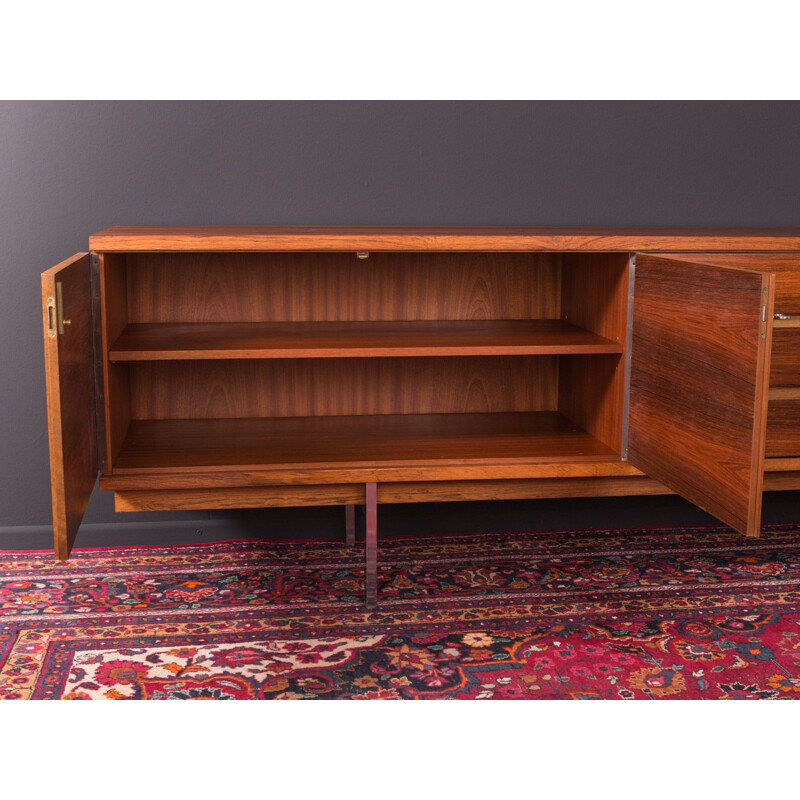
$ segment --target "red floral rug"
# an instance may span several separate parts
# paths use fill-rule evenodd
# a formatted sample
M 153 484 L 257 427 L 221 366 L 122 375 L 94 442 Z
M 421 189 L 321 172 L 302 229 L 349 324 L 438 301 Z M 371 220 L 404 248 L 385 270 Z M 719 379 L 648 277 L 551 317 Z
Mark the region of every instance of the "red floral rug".
M 363 549 L 331 543 L 232 542 L 194 546 L 77 550 L 69 562 L 58 564 L 50 553 L 0 552 L 0 698 L 124 699 L 369 698 L 521 699 L 800 698 L 800 525 L 772 525 L 759 540 L 747 540 L 725 528 L 571 531 L 457 536 L 382 541 L 379 545 L 379 608 L 371 613 L 362 606 Z

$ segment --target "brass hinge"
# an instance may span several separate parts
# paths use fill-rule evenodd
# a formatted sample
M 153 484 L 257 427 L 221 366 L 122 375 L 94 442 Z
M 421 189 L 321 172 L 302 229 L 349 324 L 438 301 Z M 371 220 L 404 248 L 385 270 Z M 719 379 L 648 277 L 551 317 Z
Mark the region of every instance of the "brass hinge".
M 47 298 L 46 304 L 47 312 L 47 328 L 48 336 L 52 338 L 57 334 L 64 335 L 64 326 L 72 324 L 70 319 L 64 319 L 63 308 L 62 283 L 56 282 L 56 296 Z
M 47 330 L 48 336 L 52 338 L 56 336 L 56 302 L 54 297 L 48 297 L 46 301 L 47 317 Z

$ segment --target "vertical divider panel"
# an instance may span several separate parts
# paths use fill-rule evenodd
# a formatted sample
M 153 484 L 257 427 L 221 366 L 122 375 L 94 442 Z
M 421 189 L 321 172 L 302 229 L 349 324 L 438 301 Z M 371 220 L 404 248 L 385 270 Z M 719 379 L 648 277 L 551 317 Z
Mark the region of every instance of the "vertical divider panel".
M 94 396 L 95 430 L 96 436 L 96 458 L 98 470 L 102 473 L 109 471 L 109 463 L 108 459 L 105 390 L 106 373 L 105 354 L 103 343 L 102 316 L 102 297 L 100 271 L 100 257 L 95 253 L 89 253 L 93 338 Z
M 561 319 L 620 343 L 623 348 L 623 355 L 585 355 L 560 357 L 559 372 L 559 411 L 609 447 L 621 452 L 624 416 L 623 411 L 625 387 L 625 350 L 627 343 L 629 256 L 625 253 L 568 253 L 563 256 L 561 282 Z
M 106 444 L 106 471 L 112 471 L 115 457 L 121 447 L 131 421 L 131 408 L 129 366 L 126 362 L 109 362 L 109 350 L 128 322 L 128 287 L 126 255 L 122 253 L 99 254 L 99 272 L 101 291 L 101 323 L 102 363 L 103 367 Z

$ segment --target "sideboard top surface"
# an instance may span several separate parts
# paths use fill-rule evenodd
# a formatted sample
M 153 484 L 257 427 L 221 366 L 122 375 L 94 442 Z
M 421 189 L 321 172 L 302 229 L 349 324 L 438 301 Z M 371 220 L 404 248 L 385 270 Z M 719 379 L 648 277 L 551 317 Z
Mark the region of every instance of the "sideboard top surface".
M 166 251 L 343 251 L 351 250 L 402 251 L 692 251 L 737 250 L 742 251 L 790 251 L 800 249 L 800 229 L 607 228 L 565 227 L 418 227 L 352 226 L 115 226 L 89 236 L 90 249 L 97 252 Z

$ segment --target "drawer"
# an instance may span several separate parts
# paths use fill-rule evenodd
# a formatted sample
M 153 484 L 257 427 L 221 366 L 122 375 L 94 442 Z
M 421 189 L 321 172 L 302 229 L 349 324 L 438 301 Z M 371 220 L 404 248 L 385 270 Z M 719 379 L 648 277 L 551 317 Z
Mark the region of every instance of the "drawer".
M 800 399 L 772 399 L 769 401 L 766 438 L 766 457 L 784 457 L 800 455 Z
M 790 258 L 785 257 L 780 262 L 766 264 L 766 269 L 775 273 L 776 282 L 775 289 L 775 313 L 800 314 L 800 258 L 794 256 Z
M 716 253 L 693 254 L 691 256 L 704 263 L 753 270 L 771 272 L 775 274 L 775 304 L 774 309 L 776 313 L 800 314 L 800 256 L 796 253 Z M 691 254 L 682 254 L 689 258 Z
M 770 381 L 770 386 L 800 386 L 800 327 L 794 328 L 784 328 L 776 327 L 773 332 L 773 339 L 771 360 Z

